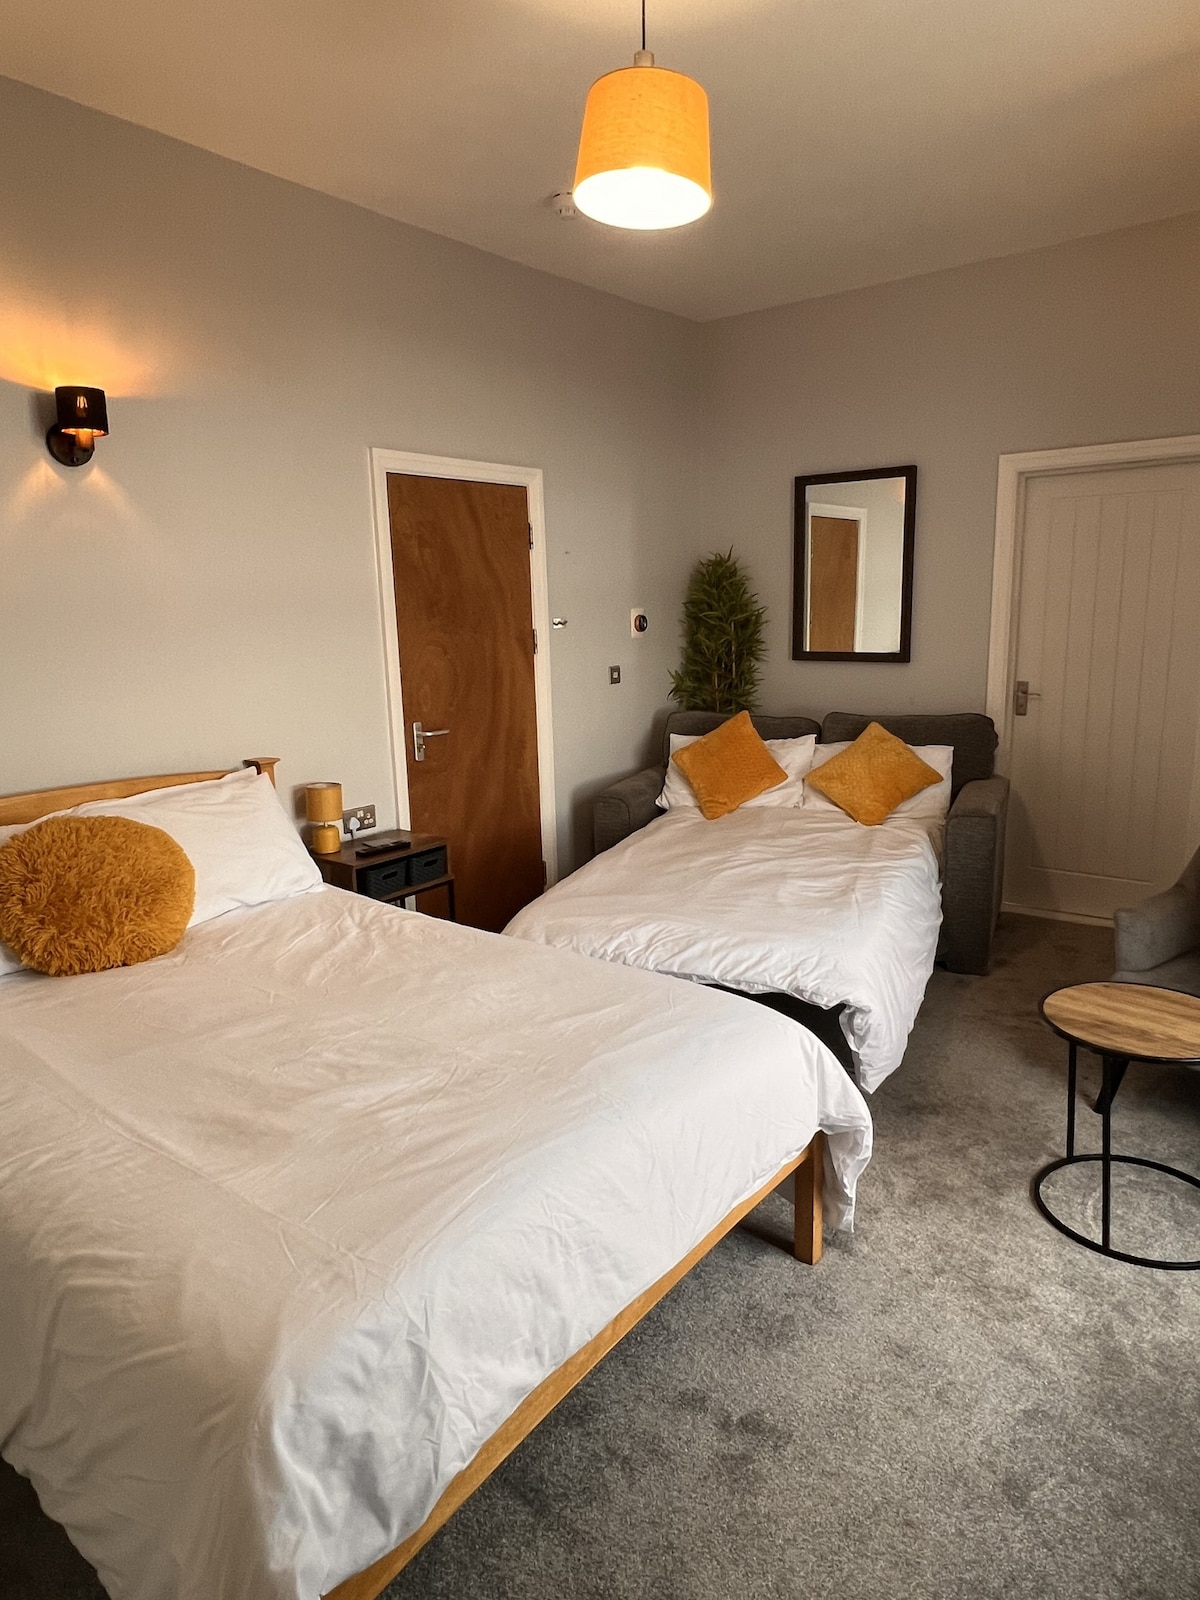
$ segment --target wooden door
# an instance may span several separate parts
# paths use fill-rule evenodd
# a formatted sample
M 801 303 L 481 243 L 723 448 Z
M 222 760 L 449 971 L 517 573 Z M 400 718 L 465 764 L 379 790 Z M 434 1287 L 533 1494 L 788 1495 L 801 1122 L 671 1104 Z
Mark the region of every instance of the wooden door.
M 388 496 L 412 829 L 448 837 L 460 921 L 497 932 L 544 887 L 537 739 L 528 503 L 525 487 L 389 473 Z M 417 760 L 413 728 L 418 722 L 425 731 L 424 759 Z
M 853 652 L 856 646 L 856 626 L 859 548 L 859 523 L 853 519 L 812 514 L 809 527 L 809 619 L 807 633 L 807 649 L 814 651 Z
M 1171 884 L 1200 841 L 1197 770 L 1200 717 L 1200 465 L 1182 464 L 1037 477 L 1026 484 L 1014 682 L 1028 684 L 1028 711 L 1013 717 L 1009 768 L 1013 788 L 1007 856 L 1006 899 L 1013 907 L 1108 919 L 1114 910 Z

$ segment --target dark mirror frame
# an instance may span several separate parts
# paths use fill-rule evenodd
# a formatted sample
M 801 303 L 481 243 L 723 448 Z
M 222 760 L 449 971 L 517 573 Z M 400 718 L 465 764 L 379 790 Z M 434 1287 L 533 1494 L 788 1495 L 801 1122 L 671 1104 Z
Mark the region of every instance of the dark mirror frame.
M 795 483 L 791 660 L 907 663 L 911 660 L 911 636 L 917 475 L 917 465 L 910 465 L 820 474 L 797 477 Z M 813 651 L 804 648 L 806 624 L 805 607 L 805 575 L 807 564 L 807 490 L 813 486 L 898 477 L 905 478 L 900 644 L 899 650 L 889 652 Z

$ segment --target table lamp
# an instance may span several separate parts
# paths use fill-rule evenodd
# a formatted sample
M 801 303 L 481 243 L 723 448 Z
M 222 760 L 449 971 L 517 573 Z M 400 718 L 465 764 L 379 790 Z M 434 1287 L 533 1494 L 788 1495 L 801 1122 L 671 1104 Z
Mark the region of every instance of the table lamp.
M 343 805 L 341 784 L 336 782 L 319 782 L 308 784 L 305 789 L 305 814 L 310 825 L 309 849 L 319 854 L 337 853 L 341 846 L 341 827 Z

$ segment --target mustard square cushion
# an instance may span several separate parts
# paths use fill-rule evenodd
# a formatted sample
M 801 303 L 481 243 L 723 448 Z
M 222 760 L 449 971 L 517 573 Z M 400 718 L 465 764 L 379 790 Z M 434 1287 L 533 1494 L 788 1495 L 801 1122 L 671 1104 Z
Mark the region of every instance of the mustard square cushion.
M 787 773 L 771 754 L 753 726 L 748 712 L 742 711 L 697 741 L 675 752 L 671 759 L 690 783 L 702 815 L 708 820 L 714 820 L 735 810 L 745 802 L 786 781 Z
M 880 824 L 905 800 L 942 781 L 941 774 L 919 757 L 910 746 L 873 721 L 848 748 L 808 774 L 806 781 L 859 823 L 872 827 Z

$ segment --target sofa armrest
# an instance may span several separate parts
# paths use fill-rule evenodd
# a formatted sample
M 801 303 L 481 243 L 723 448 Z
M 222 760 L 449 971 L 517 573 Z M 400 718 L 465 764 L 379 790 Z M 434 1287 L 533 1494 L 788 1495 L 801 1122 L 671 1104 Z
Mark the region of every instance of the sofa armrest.
M 985 975 L 990 968 L 992 939 L 1000 910 L 1009 786 L 1007 778 L 995 776 L 965 784 L 951 807 L 946 822 L 943 864 L 943 918 L 940 954 L 950 971 Z
M 1166 963 L 1200 945 L 1200 904 L 1190 889 L 1180 883 L 1167 890 L 1148 898 L 1134 907 L 1116 910 L 1114 914 L 1116 966 L 1119 971 L 1143 972 Z
M 652 766 L 614 784 L 599 793 L 593 801 L 593 836 L 594 852 L 598 854 L 611 847 L 664 813 L 659 810 L 655 803 L 665 781 L 665 768 Z

